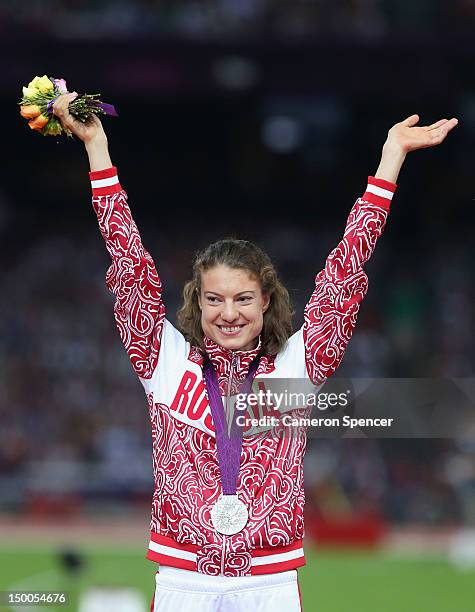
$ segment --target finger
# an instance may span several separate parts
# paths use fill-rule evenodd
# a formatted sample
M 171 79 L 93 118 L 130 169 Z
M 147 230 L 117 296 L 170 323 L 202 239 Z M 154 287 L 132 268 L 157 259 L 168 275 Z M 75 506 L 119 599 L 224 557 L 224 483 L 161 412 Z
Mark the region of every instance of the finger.
M 53 106 L 54 109 L 59 111 L 63 113 L 67 110 L 70 103 L 77 97 L 77 93 L 72 93 L 64 94 L 58 97 Z
M 431 128 L 439 129 L 442 127 L 446 128 L 449 131 L 455 127 L 458 123 L 458 119 L 454 118 L 453 118 L 449 120 L 447 119 L 441 120 L 432 126 L 428 127 Z
M 66 96 L 66 94 L 58 97 L 54 102 L 53 106 L 53 110 L 55 114 L 62 112 L 64 109 L 64 99 Z
M 433 145 L 440 144 L 446 137 L 451 130 L 458 124 L 458 121 L 455 117 L 440 127 L 432 131 L 431 132 L 431 141 Z
M 411 127 L 417 124 L 419 120 L 419 116 L 420 115 L 414 114 L 405 119 L 402 123 L 404 126 Z
M 61 119 L 66 118 L 69 114 L 68 108 L 70 103 L 79 95 L 75 92 L 72 93 L 64 94 L 58 97 L 58 98 L 53 105 L 53 113 Z
M 443 119 L 423 128 L 427 131 L 430 131 L 436 129 L 440 127 L 448 122 L 448 119 Z
M 57 100 L 53 105 L 53 114 L 57 116 L 57 117 L 61 119 L 66 117 L 68 113 L 68 106 L 67 104 L 65 105 L 63 100 Z

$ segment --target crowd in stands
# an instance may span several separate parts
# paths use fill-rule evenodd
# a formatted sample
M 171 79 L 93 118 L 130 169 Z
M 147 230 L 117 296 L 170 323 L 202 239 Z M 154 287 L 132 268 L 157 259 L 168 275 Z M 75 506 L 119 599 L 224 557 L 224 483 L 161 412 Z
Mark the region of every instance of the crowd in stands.
M 0 238 L 2 246 L 0 317 L 0 511 L 27 512 L 34 498 L 69 494 L 87 504 L 110 499 L 149 500 L 152 492 L 151 443 L 145 397 L 124 352 L 111 315 L 113 299 L 103 283 L 108 259 L 97 230 L 48 224 L 67 196 L 75 169 L 64 154 L 50 151 L 43 157 L 16 150 L 11 156 L 24 160 L 29 173 L 14 177 L 16 197 L 0 195 Z M 171 215 L 181 228 L 177 237 L 169 227 L 148 230 L 146 243 L 162 274 L 169 318 L 174 322 L 183 284 L 190 274 L 190 245 L 200 247 L 230 231 L 197 215 L 183 225 L 180 207 L 201 206 L 239 205 L 243 217 L 260 212 L 259 232 L 250 236 L 268 249 L 293 297 L 298 328 L 319 262 L 311 258 L 318 244 L 333 244 L 338 234 L 325 228 L 335 209 L 329 198 L 329 183 L 352 181 L 360 163 L 381 133 L 381 113 L 395 114 L 397 110 L 379 106 L 374 86 L 355 111 L 351 101 L 323 94 L 309 97 L 255 100 L 254 116 L 244 115 L 247 102 L 217 111 L 212 102 L 192 111 L 180 99 L 174 117 L 170 106 L 153 107 L 146 137 L 137 126 L 141 102 L 121 115 L 121 136 L 114 143 L 139 173 L 163 177 L 154 188 L 153 218 L 165 218 L 161 208 L 173 201 Z M 406 203 L 392 237 L 385 235 L 369 268 L 370 290 L 359 315 L 357 327 L 338 375 L 357 378 L 412 377 L 473 377 L 475 366 L 475 271 L 471 228 L 464 210 L 473 205 L 470 188 L 473 173 L 475 128 L 473 93 L 467 90 L 447 112 L 465 108 L 464 131 L 456 135 L 465 146 L 449 160 L 433 157 L 424 184 L 412 173 L 412 187 L 401 194 Z M 475 25 L 474 0 L 431 1 L 367 0 L 182 0 L 34 0 L 22 4 L 0 0 L 0 32 L 6 41 L 11 34 L 55 40 L 149 37 L 226 41 L 348 38 L 375 39 L 392 36 L 437 37 L 448 26 L 469 34 Z M 306 473 L 308 503 L 324 517 L 370 511 L 396 523 L 475 524 L 475 445 L 456 439 L 309 439 Z M 31 184 L 39 184 L 46 175 L 50 184 L 38 191 L 57 194 L 48 217 L 37 212 L 51 203 L 33 201 Z M 284 224 L 272 207 L 278 198 L 291 212 Z M 376 118 L 365 132 L 351 133 L 347 126 L 364 123 L 369 115 Z M 6 120 L 5 139 L 13 148 L 18 137 Z M 358 155 L 347 156 L 345 142 L 358 142 Z M 17 189 L 22 180 L 31 201 Z M 133 156 L 127 141 L 132 135 L 135 143 Z M 426 98 L 416 91 L 418 103 Z
M 446 0 L 442 2 L 419 0 L 404 2 L 397 0 L 346 0 L 342 2 L 327 0 L 114 0 L 107 1 L 89 0 L 38 0 L 17 4 L 3 0 L 0 4 L 0 24 L 7 33 L 11 25 L 42 35 L 48 34 L 62 38 L 89 38 L 136 36 L 174 36 L 222 40 L 230 37 L 255 38 L 264 35 L 287 39 L 336 36 L 369 39 L 395 34 L 405 34 L 419 36 L 435 35 L 451 25 L 468 33 L 475 22 L 475 6 L 472 0 Z
M 113 299 L 103 284 L 107 260 L 99 235 L 47 238 L 29 246 L 11 268 L 3 273 L 2 288 L 9 299 L 0 304 L 1 423 L 0 434 L 0 510 L 26 509 L 34 494 L 74 494 L 90 500 L 107 497 L 147 498 L 151 490 L 151 445 L 145 399 L 115 330 L 112 314 Z M 309 504 L 314 504 L 324 516 L 371 510 L 391 520 L 402 523 L 412 521 L 439 524 L 475 521 L 475 450 L 453 440 L 310 439 L 307 459 L 306 478 Z M 371 283 L 382 284 L 383 312 L 375 313 L 373 303 L 363 306 L 358 327 L 342 366 L 342 374 L 356 377 L 413 376 L 438 377 L 463 376 L 473 372 L 475 357 L 473 353 L 474 311 L 473 290 L 464 274 L 453 275 L 458 260 L 434 253 L 439 266 L 432 288 L 437 302 L 420 290 L 421 283 L 404 277 L 395 261 L 391 283 L 377 272 Z M 178 283 L 172 283 L 167 299 L 171 319 L 180 299 Z M 174 253 L 165 251 L 160 255 L 161 269 L 178 271 Z M 285 260 L 286 250 L 282 249 L 278 266 L 287 270 L 295 264 Z M 312 243 L 316 237 L 300 229 L 298 239 Z M 295 309 L 301 314 L 307 285 L 298 294 L 302 296 Z M 178 272 L 184 280 L 189 272 L 185 267 Z M 263 236 L 262 244 L 273 240 L 273 236 Z

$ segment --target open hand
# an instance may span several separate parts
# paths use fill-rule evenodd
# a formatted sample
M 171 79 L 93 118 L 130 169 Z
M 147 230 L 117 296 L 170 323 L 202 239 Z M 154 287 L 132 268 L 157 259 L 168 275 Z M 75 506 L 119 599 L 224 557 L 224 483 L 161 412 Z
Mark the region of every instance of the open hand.
M 420 149 L 436 146 L 442 143 L 445 139 L 447 135 L 459 122 L 456 118 L 440 120 L 428 126 L 418 126 L 419 116 L 415 113 L 403 121 L 394 125 L 389 131 L 386 142 L 383 147 L 381 160 L 375 176 L 390 182 L 396 183 L 407 153 Z
M 385 148 L 404 155 L 412 151 L 439 145 L 444 141 L 447 135 L 458 123 L 457 118 L 447 119 L 442 119 L 428 126 L 417 126 L 419 119 L 418 115 L 414 114 L 403 121 L 394 125 L 389 131 L 387 140 L 385 144 Z
M 63 127 L 74 135 L 86 144 L 98 139 L 107 139 L 101 123 L 96 115 L 92 115 L 88 121 L 84 123 L 74 117 L 69 111 L 69 104 L 79 95 L 75 92 L 62 95 L 58 97 L 53 106 L 53 114 L 58 117 Z

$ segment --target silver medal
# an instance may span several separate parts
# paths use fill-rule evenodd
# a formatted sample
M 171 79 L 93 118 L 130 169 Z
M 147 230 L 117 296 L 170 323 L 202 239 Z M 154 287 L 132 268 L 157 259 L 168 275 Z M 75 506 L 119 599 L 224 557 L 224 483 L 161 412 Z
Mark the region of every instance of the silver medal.
M 217 532 L 226 535 L 233 535 L 241 531 L 247 523 L 248 519 L 248 511 L 244 503 L 240 501 L 237 495 L 222 495 L 211 510 L 211 520 L 214 527 Z

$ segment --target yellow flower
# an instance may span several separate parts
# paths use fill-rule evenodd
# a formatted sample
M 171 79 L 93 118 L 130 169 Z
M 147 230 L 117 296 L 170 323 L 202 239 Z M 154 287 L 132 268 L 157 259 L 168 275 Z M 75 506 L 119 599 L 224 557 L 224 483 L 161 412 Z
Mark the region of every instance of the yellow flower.
M 31 98 L 37 95 L 38 95 L 39 91 L 36 87 L 31 87 L 27 86 L 29 87 L 23 87 L 23 97 L 26 98 Z
M 49 122 L 45 127 L 43 133 L 44 135 L 53 136 L 57 136 L 61 134 L 63 130 L 61 124 L 61 123 L 53 118 L 49 120 Z
M 42 93 L 46 93 L 54 88 L 53 82 L 49 79 L 47 75 L 44 75 L 41 77 L 36 76 L 28 85 L 28 88 L 34 88 L 38 89 Z

